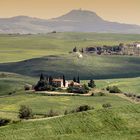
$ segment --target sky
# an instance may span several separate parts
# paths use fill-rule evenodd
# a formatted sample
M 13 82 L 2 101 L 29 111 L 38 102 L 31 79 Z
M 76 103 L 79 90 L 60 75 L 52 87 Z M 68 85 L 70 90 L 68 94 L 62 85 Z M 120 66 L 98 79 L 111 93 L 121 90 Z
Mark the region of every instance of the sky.
M 95 12 L 104 19 L 107 20 L 111 21 L 115 21 L 123 23 L 127 23 L 136 24 L 140 25 L 140 0 L 0 0 L 0 18 L 11 17 L 20 15 L 24 15 L 28 16 L 41 18 L 48 19 L 60 16 L 65 14 L 70 11 L 74 9 L 78 9 L 83 8 L 81 9 L 93 11 Z

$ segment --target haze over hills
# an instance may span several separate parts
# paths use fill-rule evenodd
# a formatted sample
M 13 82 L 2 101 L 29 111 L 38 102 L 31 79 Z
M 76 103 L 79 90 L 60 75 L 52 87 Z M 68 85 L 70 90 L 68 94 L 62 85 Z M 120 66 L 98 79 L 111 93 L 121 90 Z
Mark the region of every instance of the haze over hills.
M 44 19 L 34 18 L 26 16 L 20 16 L 9 18 L 1 18 L 0 21 L 0 33 L 19 33 L 23 34 L 32 33 L 36 34 L 37 33 L 45 33 L 54 31 L 54 30 L 58 32 L 96 32 L 121 33 L 136 33 L 140 34 L 140 26 L 137 25 L 125 24 L 114 22 L 107 21 L 98 16 L 95 12 L 93 12 L 85 10 L 73 10 L 68 13 L 59 17 L 51 19 Z

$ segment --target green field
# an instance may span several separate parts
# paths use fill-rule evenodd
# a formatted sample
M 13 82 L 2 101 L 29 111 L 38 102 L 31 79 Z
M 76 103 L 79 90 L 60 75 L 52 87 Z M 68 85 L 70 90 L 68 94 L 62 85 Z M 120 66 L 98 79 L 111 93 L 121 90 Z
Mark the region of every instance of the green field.
M 78 58 L 76 54 L 68 54 L 76 46 L 80 48 L 97 45 L 117 45 L 122 42 L 124 43 L 128 43 L 136 41 L 140 41 L 140 35 L 114 34 L 81 33 L 58 33 L 54 34 L 50 33 L 45 35 L 0 35 L 0 111 L 0 117 L 4 118 L 8 118 L 14 121 L 18 121 L 18 111 L 21 105 L 26 105 L 32 108 L 34 114 L 36 114 L 40 117 L 51 109 L 58 112 L 60 115 L 64 115 L 65 109 L 69 111 L 81 105 L 90 105 L 96 109 L 87 112 L 71 114 L 66 116 L 61 116 L 57 118 L 43 120 L 32 120 L 13 123 L 6 126 L 0 127 L 0 140 L 47 140 L 115 140 L 139 140 L 140 134 L 140 104 L 120 97 L 113 94 L 106 94 L 106 96 L 92 96 L 88 97 L 76 96 L 45 96 L 37 94 L 25 93 L 24 88 L 25 84 L 36 84 L 39 78 L 40 72 L 58 77 L 65 74 L 67 79 L 71 79 L 75 76 L 80 76 L 81 82 L 87 84 L 87 80 L 92 79 L 96 79 L 95 81 L 97 90 L 107 88 L 105 87 L 115 85 L 120 88 L 122 92 L 131 93 L 140 95 L 140 57 L 128 56 L 100 56 L 84 54 L 83 58 Z M 102 105 L 109 102 L 113 107 L 109 109 L 103 109 Z
M 9 73 L 8 74 L 4 73 L 6 74 L 1 74 L 0 83 L 1 85 L 4 81 L 4 78 L 7 82 L 7 89 L 11 90 L 9 86 L 9 82 L 14 83 L 13 81 L 17 81 L 12 85 L 12 89 L 16 90 L 17 84 L 19 79 L 20 86 L 20 90 L 17 90 L 13 95 L 9 95 L 6 97 L 3 96 L 5 89 L 1 90 L 0 103 L 0 117 L 4 118 L 8 118 L 15 121 L 18 120 L 18 110 L 21 105 L 27 105 L 32 109 L 34 114 L 45 114 L 51 109 L 58 112 L 61 115 L 63 115 L 65 110 L 69 111 L 81 105 L 88 104 L 96 109 L 90 111 L 81 113 L 77 113 L 65 116 L 58 118 L 54 118 L 47 120 L 39 120 L 18 122 L 14 124 L 10 124 L 6 126 L 0 128 L 0 138 L 3 140 L 20 140 L 18 139 L 27 140 L 41 139 L 56 140 L 64 139 L 73 140 L 93 140 L 93 138 L 97 140 L 121 140 L 119 139 L 128 140 L 138 140 L 140 136 L 139 132 L 140 124 L 140 104 L 135 104 L 127 100 L 114 95 L 109 94 L 106 96 L 81 97 L 79 96 L 47 96 L 31 94 L 27 94 L 23 91 L 23 87 L 27 79 L 32 83 L 37 80 L 33 78 Z M 140 78 L 131 78 L 129 79 L 100 80 L 96 80 L 97 88 L 103 88 L 109 85 L 120 84 L 124 83 L 124 89 L 126 88 L 127 83 L 129 83 L 130 87 L 134 90 L 138 90 L 139 86 L 137 86 L 133 89 L 133 84 L 138 82 Z M 109 103 L 112 105 L 112 108 L 107 110 L 102 108 L 102 104 Z M 86 80 L 82 82 L 87 82 Z
M 26 105 L 30 106 L 35 114 L 43 114 L 47 113 L 50 109 L 52 109 L 60 113 L 61 114 L 63 114 L 65 110 L 70 110 L 82 104 L 88 104 L 98 109 L 102 108 L 102 104 L 107 103 L 111 103 L 114 108 L 129 105 L 133 104 L 132 103 L 119 97 L 115 95 L 109 95 L 101 97 L 100 96 L 90 97 L 60 96 L 47 96 L 31 94 L 26 94 L 24 90 L 24 86 L 26 83 L 35 84 L 36 84 L 37 80 L 37 79 L 31 77 L 27 77 L 15 74 L 7 73 L 4 74 L 1 74 L 0 81 L 0 94 L 0 116 L 5 117 L 7 117 L 13 119 L 17 119 L 17 113 L 20 106 L 21 105 Z M 97 90 L 98 89 L 106 88 L 109 85 L 116 85 L 124 92 L 132 93 L 140 95 L 139 94 L 139 90 L 140 92 L 139 86 L 140 82 L 139 78 L 129 78 L 131 79 L 127 79 L 101 80 L 96 80 L 95 82 L 97 86 Z M 13 91 L 15 92 L 11 95 L 8 94 L 11 92 Z M 86 83 L 88 82 L 86 81 L 82 81 Z M 11 115 L 6 115 L 9 114 Z
M 23 91 L 24 87 L 24 85 L 29 84 L 34 84 L 36 80 L 37 79 L 29 77 L 16 74 L 10 73 L 8 73 L 0 72 L 0 96 L 4 95 L 8 95 L 12 93 L 17 93 L 21 91 Z
M 60 76 L 65 74 L 68 79 L 72 79 L 74 75 L 75 76 L 79 75 L 84 80 L 93 78 L 94 79 L 102 79 L 119 78 L 136 77 L 140 76 L 140 66 L 138 65 L 140 62 L 140 57 L 126 56 L 100 56 L 86 55 L 86 53 L 82 59 L 79 59 L 76 55 L 68 53 L 76 46 L 80 49 L 80 48 L 89 46 L 100 45 L 117 45 L 122 42 L 127 43 L 136 41 L 140 41 L 140 35 L 115 34 L 108 34 L 86 33 L 57 33 L 55 34 L 51 33 L 44 35 L 0 35 L 0 63 L 5 63 L 0 65 L 0 71 L 12 72 L 24 75 L 33 76 L 38 76 L 41 72 L 45 73 L 49 75 Z M 9 62 L 16 62 L 14 63 L 7 63 Z
M 104 109 L 91 111 L 69 115 L 63 117 L 47 120 L 33 121 L 25 122 L 21 122 L 4 127 L 0 127 L 0 135 L 2 140 L 20 140 L 18 139 L 27 140 L 39 140 L 37 139 L 46 140 L 59 140 L 63 139 L 72 140 L 105 140 L 139 140 L 140 134 L 140 119 L 139 115 L 140 111 L 140 106 L 138 105 L 134 105 L 136 106 L 130 106 L 118 108 L 110 109 Z
M 96 45 L 117 45 L 121 42 L 127 43 L 130 42 L 136 41 L 140 41 L 140 35 L 136 35 L 118 34 L 109 34 L 89 33 L 56 33 L 56 34 L 36 35 L 0 35 L 0 62 L 15 62 L 28 59 L 44 56 L 53 55 L 67 54 L 70 51 L 76 46 L 79 48 Z
M 97 87 L 98 88 L 102 88 L 100 89 L 105 88 L 108 86 L 115 86 L 119 87 L 119 90 L 120 88 L 122 92 L 136 94 L 140 95 L 140 79 L 139 77 L 137 78 L 130 78 L 114 79 L 98 80 L 96 81 Z

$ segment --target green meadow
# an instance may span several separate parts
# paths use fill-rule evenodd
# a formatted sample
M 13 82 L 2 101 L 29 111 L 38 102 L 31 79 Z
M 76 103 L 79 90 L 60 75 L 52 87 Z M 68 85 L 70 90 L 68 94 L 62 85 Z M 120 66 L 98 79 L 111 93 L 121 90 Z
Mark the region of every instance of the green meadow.
M 138 105 L 132 106 L 134 105 L 129 105 L 131 106 L 124 106 L 120 108 L 106 109 L 95 110 L 86 112 L 73 114 L 64 116 L 62 117 L 45 120 L 34 121 L 20 122 L 2 127 L 0 129 L 0 135 L 2 140 L 20 140 L 18 139 L 27 140 L 37 140 L 39 139 L 44 140 L 48 139 L 49 140 L 58 140 L 62 139 L 75 140 L 108 140 L 139 140 L 140 134 L 139 127 L 140 129 L 140 119 L 139 115 L 140 111 L 140 106 Z
M 5 118 L 9 118 L 13 120 L 17 120 L 18 112 L 20 105 L 26 105 L 30 106 L 35 114 L 43 114 L 47 113 L 50 109 L 56 110 L 59 114 L 63 115 L 65 110 L 71 110 L 75 108 L 80 105 L 87 104 L 96 108 L 97 109 L 101 109 L 103 104 L 108 103 L 109 103 L 114 107 L 112 108 L 117 108 L 123 106 L 131 105 L 134 104 L 130 102 L 115 95 L 109 94 L 106 95 L 108 96 L 96 96 L 90 97 L 70 96 L 46 96 L 37 94 L 25 93 L 24 89 L 24 85 L 27 84 L 27 80 L 29 85 L 30 84 L 35 84 L 39 80 L 34 78 L 10 73 L 1 73 L 0 80 L 0 110 L 0 116 Z M 135 94 L 139 95 L 139 90 L 140 92 L 139 86 L 140 82 L 139 78 L 131 78 L 127 79 L 116 79 L 110 80 L 112 79 L 104 80 L 96 80 L 95 82 L 97 86 L 97 89 L 104 89 L 108 86 L 116 85 L 123 91 L 121 92 L 126 92 Z M 81 81 L 83 82 L 87 84 L 87 81 Z M 11 94 L 9 96 L 9 93 L 13 93 Z
M 114 34 L 109 34 L 89 33 L 55 33 L 57 34 L 49 33 L 51 34 L 41 35 L 0 35 L 0 61 L 1 63 L 6 62 L 15 62 L 28 59 L 44 56 L 55 55 L 61 55 L 66 54 L 70 51 L 76 46 L 79 48 L 96 45 L 117 45 L 122 42 L 127 43 L 136 41 L 140 41 L 140 35 Z
M 101 45 L 117 45 L 122 42 L 125 43 L 131 43 L 136 41 L 140 41 L 140 35 L 116 34 L 81 33 L 69 33 L 51 33 L 43 35 L 42 34 L 34 35 L 0 35 L 0 112 L 0 118 L 8 118 L 15 122 L 0 128 L 0 139 L 5 140 L 49 140 L 95 140 L 139 140 L 140 134 L 140 105 L 126 98 L 122 98 L 114 94 L 106 94 L 106 96 L 91 96 L 87 97 L 77 96 L 50 96 L 28 93 L 24 92 L 24 86 L 27 84 L 36 84 L 39 78 L 40 73 L 56 76 L 57 77 L 65 74 L 67 79 L 71 79 L 75 76 L 79 75 L 82 83 L 86 83 L 91 79 L 95 79 L 96 87 L 98 89 L 106 89 L 107 86 L 117 86 L 123 92 L 140 95 L 140 65 L 140 57 L 132 56 L 100 56 L 84 54 L 81 59 L 75 54 L 68 54 L 76 46 L 80 49 L 88 46 Z M 26 105 L 30 107 L 34 114 L 38 115 L 39 117 L 45 114 L 51 109 L 58 112 L 61 116 L 54 118 L 48 118 L 36 120 L 19 121 L 18 112 L 21 105 Z M 65 110 L 70 111 L 81 105 L 90 105 L 96 109 L 87 112 L 71 114 L 64 116 L 63 117 Z M 104 109 L 101 105 L 109 103 L 113 106 L 108 109 Z

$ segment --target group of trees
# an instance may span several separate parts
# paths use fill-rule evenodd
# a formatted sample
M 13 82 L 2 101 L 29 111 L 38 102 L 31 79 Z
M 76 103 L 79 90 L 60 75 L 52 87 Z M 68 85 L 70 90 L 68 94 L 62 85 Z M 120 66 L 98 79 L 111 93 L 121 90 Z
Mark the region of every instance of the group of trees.
M 47 90 L 50 91 L 54 91 L 56 87 L 56 86 L 53 82 L 53 77 L 51 76 L 47 76 L 45 77 L 42 73 L 40 76 L 40 80 L 38 82 L 35 86 L 34 89 L 37 91 L 43 91 Z M 63 85 L 65 88 L 66 82 L 65 77 L 63 74 Z
M 37 91 L 54 91 L 58 89 L 56 88 L 58 88 L 56 84 L 53 80 L 53 77 L 51 76 L 47 76 L 45 77 L 42 73 L 40 76 L 40 80 L 38 82 L 35 86 L 34 89 Z M 87 93 L 89 92 L 89 88 L 95 88 L 96 86 L 94 80 L 90 80 L 88 84 L 89 85 L 80 85 L 80 77 L 78 75 L 77 77 L 73 77 L 73 82 L 78 83 L 79 83 L 79 85 L 76 85 L 73 83 L 74 84 L 69 87 L 68 86 L 68 90 L 67 88 L 68 92 L 77 93 L 83 93 L 81 94 Z M 66 80 L 64 74 L 63 77 L 63 86 L 66 87 Z
M 76 79 L 76 77 L 73 77 L 73 82 L 76 82 L 80 84 L 80 80 L 79 75 Z
M 94 80 L 90 80 L 88 84 L 89 85 L 83 84 L 84 85 L 80 85 L 74 86 L 76 85 L 71 86 L 67 89 L 69 93 L 77 93 L 84 94 L 89 92 L 90 88 L 95 88 L 96 86 Z M 81 84 L 80 83 L 80 79 L 78 75 L 77 80 L 74 76 L 73 81 L 74 82 Z

